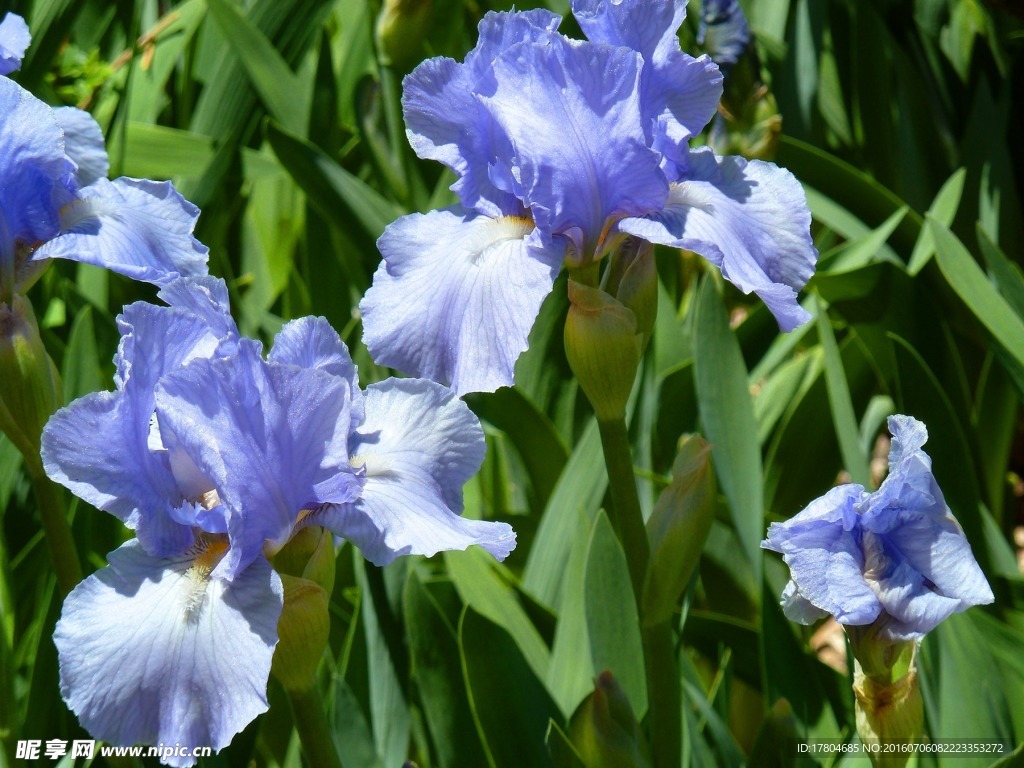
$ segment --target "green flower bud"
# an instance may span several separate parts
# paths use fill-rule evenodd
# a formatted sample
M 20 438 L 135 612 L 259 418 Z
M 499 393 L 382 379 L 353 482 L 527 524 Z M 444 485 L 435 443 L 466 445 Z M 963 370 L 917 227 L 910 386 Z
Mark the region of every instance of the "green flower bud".
M 658 282 L 653 245 L 637 238 L 628 237 L 612 257 L 605 278 L 604 290 L 616 298 L 632 311 L 637 319 L 637 327 L 643 338 L 640 351 L 645 349 L 650 339 L 656 319 L 658 300 Z
M 308 526 L 295 533 L 289 540 L 272 558 L 272 564 L 279 573 L 302 578 L 313 582 L 321 586 L 329 597 L 333 590 L 336 567 L 333 535 L 320 526 Z
M 571 719 L 569 730 L 570 739 L 587 768 L 649 768 L 648 750 L 624 690 L 610 671 L 604 671 L 596 678 L 594 691 L 580 706 Z
M 281 578 L 284 586 L 284 604 L 278 624 L 279 641 L 274 653 L 271 672 L 288 691 L 307 691 L 315 685 L 315 674 L 328 640 L 330 623 L 328 608 L 328 593 L 322 586 L 310 580 L 282 574 Z
M 40 439 L 43 426 L 60 405 L 60 389 L 59 376 L 43 345 L 31 303 L 21 295 L 14 294 L 9 303 L 0 303 L 0 428 L 23 454 L 30 473 L 41 476 Z
M 433 10 L 433 0 L 385 0 L 376 24 L 376 36 L 378 49 L 382 55 L 383 63 L 404 68 L 418 58 L 426 32 L 430 26 Z
M 699 435 L 683 436 L 673 467 L 671 483 L 660 495 L 646 527 L 651 547 L 650 563 L 645 580 L 642 601 L 643 624 L 653 625 L 669 619 L 698 562 L 713 521 L 716 501 L 714 475 L 711 470 L 710 445 Z
M 634 312 L 617 299 L 600 289 L 585 285 L 569 278 L 568 292 L 571 305 L 565 325 L 565 347 L 569 364 L 600 420 L 622 419 L 641 357 L 643 345 L 643 335 Z

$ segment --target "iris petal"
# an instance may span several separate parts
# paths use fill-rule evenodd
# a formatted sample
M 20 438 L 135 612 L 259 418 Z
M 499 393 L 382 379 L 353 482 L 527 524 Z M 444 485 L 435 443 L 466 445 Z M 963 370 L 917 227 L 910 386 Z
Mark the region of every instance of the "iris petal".
M 542 44 L 521 43 L 508 49 L 494 62 L 496 88 L 493 96 L 482 97 L 512 141 L 515 150 L 516 170 L 523 187 L 523 197 L 541 232 L 567 234 L 585 256 L 599 250 L 607 223 L 620 217 L 640 215 L 663 207 L 669 187 L 659 168 L 659 156 L 647 146 L 641 119 L 638 86 L 642 62 L 639 54 L 621 47 L 571 41 L 558 35 Z
M 244 339 L 236 358 L 197 361 L 163 377 L 156 391 L 156 410 L 162 434 L 185 452 L 203 474 L 210 479 L 226 507 L 231 550 L 220 567 L 226 577 L 237 573 L 261 555 L 266 539 L 274 546 L 282 545 L 291 534 L 299 512 L 330 502 L 346 502 L 357 496 L 361 484 L 350 467 L 347 446 L 349 423 L 348 383 L 323 371 L 267 363 L 260 358 L 258 343 Z
M 109 163 L 103 135 L 99 125 L 89 113 L 73 107 L 54 108 L 54 114 L 63 132 L 66 154 L 77 166 L 75 181 L 79 188 L 88 186 L 98 179 L 106 178 L 109 168 Z
M 190 557 L 165 560 L 150 557 L 134 539 L 109 555 L 109 565 L 80 583 L 67 598 L 53 638 L 58 650 L 62 696 L 92 736 L 116 745 L 155 744 L 222 747 L 267 707 L 266 689 L 283 601 L 281 580 L 264 559 L 259 559 L 229 582 L 210 577 L 200 562 Z M 193 766 L 194 758 L 165 758 L 170 765 Z
M 19 69 L 26 50 L 32 40 L 29 29 L 23 18 L 13 13 L 7 13 L 0 23 L 0 75 L 6 75 Z
M 170 183 L 122 178 L 112 182 L 102 178 L 80 192 L 78 198 L 61 211 L 61 234 L 38 249 L 33 255 L 34 260 L 58 257 L 101 266 L 135 279 L 162 284 L 181 276 L 206 274 L 208 250 L 192 236 L 199 210 L 179 195 Z
M 754 292 L 767 304 L 783 330 L 791 330 L 809 319 L 810 315 L 797 302 L 797 293 L 812 275 L 817 256 L 809 231 L 810 215 L 800 183 L 787 171 L 764 161 L 747 161 L 738 157 L 717 157 L 709 149 L 691 152 L 691 166 L 687 179 L 673 186 L 667 203 L 662 210 L 644 217 L 624 220 L 618 225 L 622 231 L 655 243 L 696 251 L 720 268 L 724 277 L 746 293 Z
M 515 547 L 515 534 L 507 523 L 473 520 L 458 516 L 462 509 L 462 486 L 480 468 L 485 452 L 484 434 L 475 415 L 448 389 L 428 380 L 390 379 L 366 389 L 366 420 L 353 437 L 351 445 L 352 459 L 366 470 L 366 483 L 358 500 L 349 504 L 327 508 L 315 521 L 356 544 L 370 561 L 382 566 L 405 554 L 433 555 L 439 551 L 465 548 L 477 543 L 501 561 Z
M 405 216 L 389 226 L 377 244 L 385 258 L 374 276 L 374 283 L 360 304 L 364 325 L 364 341 L 377 362 L 413 375 L 452 385 L 456 392 L 490 391 L 512 384 L 514 363 L 527 346 L 528 335 L 545 296 L 550 293 L 565 251 L 556 244 L 544 245 L 529 220 L 512 217 L 495 219 L 469 214 L 459 208 Z

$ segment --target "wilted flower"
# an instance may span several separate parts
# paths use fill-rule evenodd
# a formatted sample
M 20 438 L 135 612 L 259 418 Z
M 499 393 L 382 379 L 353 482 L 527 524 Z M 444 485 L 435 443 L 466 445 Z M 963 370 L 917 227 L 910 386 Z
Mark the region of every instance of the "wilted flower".
M 0 78 L 0 301 L 8 300 L 14 292 L 24 292 L 39 275 L 48 258 L 60 257 L 102 266 L 140 280 L 162 284 L 179 276 L 206 273 L 207 249 L 192 236 L 199 210 L 180 196 L 170 183 L 124 178 L 107 181 L 108 161 L 100 128 L 89 114 L 71 107 L 51 108 L 5 76 Z M 0 25 L 0 73 L 18 68 L 29 34 L 20 18 L 9 14 Z
M 781 553 L 792 575 L 783 595 L 783 605 L 788 618 L 805 624 L 831 613 L 844 626 L 875 625 L 876 636 L 892 642 L 920 638 L 953 613 L 961 612 L 974 605 L 990 603 L 995 599 L 961 528 L 953 516 L 932 473 L 930 457 L 921 449 L 928 437 L 924 424 L 909 416 L 896 415 L 887 422 L 893 437 L 889 460 L 890 473 L 877 491 L 870 493 L 855 483 L 834 488 L 785 523 L 772 523 L 762 547 Z
M 483 432 L 474 414 L 448 390 L 428 380 L 389 380 L 360 391 L 355 367 L 339 337 L 322 318 L 307 318 L 285 324 L 266 360 L 257 341 L 240 338 L 228 311 L 225 285 L 211 278 L 185 278 L 167 285 L 160 294 L 170 307 L 133 303 L 118 320 L 122 332 L 114 391 L 90 394 L 55 414 L 43 432 L 43 462 L 50 477 L 135 530 L 137 537 L 109 555 L 109 566 L 88 577 L 68 596 L 55 635 L 60 662 L 62 694 L 90 734 L 115 744 L 154 743 L 223 747 L 267 706 L 266 691 L 284 598 L 281 579 L 268 560 L 301 528 L 319 525 L 359 546 L 370 561 L 382 565 L 403 554 L 426 554 L 480 544 L 500 560 L 515 546 L 509 525 L 461 518 L 462 485 L 479 468 L 484 452 Z M 171 765 L 189 765 L 192 760 L 170 756 Z
M 572 11 L 589 41 L 571 40 L 555 32 L 562 19 L 544 10 L 488 14 L 479 25 L 479 42 L 462 63 L 441 57 L 425 61 L 405 80 L 403 101 L 408 137 L 418 155 L 444 163 L 459 176 L 453 187 L 461 203 L 443 210 L 403 217 L 388 227 L 378 244 L 384 259 L 362 304 L 366 343 L 378 362 L 449 384 L 458 392 L 489 391 L 512 383 L 515 360 L 524 349 L 533 322 L 563 262 L 572 268 L 586 267 L 619 247 L 628 236 L 703 253 L 742 291 L 758 293 L 787 331 L 809 318 L 795 297 L 811 274 L 817 256 L 809 234 L 810 215 L 801 188 L 791 174 L 769 163 L 716 156 L 708 149 L 689 150 L 688 141 L 710 121 L 721 95 L 721 73 L 707 55 L 694 59 L 681 51 L 676 33 L 685 15 L 683 3 L 667 2 L 575 0 Z

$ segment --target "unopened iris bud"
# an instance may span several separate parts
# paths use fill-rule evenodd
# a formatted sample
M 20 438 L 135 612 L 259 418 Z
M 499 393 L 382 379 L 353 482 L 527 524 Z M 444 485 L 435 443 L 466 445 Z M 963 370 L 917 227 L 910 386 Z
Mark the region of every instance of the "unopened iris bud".
M 648 768 L 650 762 L 647 753 L 647 748 L 624 690 L 610 671 L 604 671 L 596 678 L 594 691 L 578 708 L 571 719 L 569 734 L 574 746 L 588 768 Z
M 704 543 L 710 531 L 715 509 L 715 485 L 710 459 L 710 445 L 699 435 L 683 437 L 673 466 L 671 483 L 660 495 L 647 525 L 651 548 L 650 563 L 643 590 L 643 623 L 652 625 L 669 619 L 699 560 Z
M 571 305 L 565 325 L 565 345 L 567 358 L 572 369 L 600 420 L 608 421 L 623 418 L 642 352 L 644 339 L 635 313 L 620 301 L 602 290 L 569 279 L 568 292 Z
M 377 46 L 383 57 L 384 63 L 402 67 L 406 64 L 414 63 L 432 16 L 433 0 L 386 0 L 377 19 L 376 28 Z
M 656 319 L 658 300 L 658 282 L 653 245 L 637 238 L 628 237 L 611 259 L 604 289 L 632 311 L 636 317 L 638 330 L 642 335 L 641 352 L 645 349 L 650 339 Z
M 60 404 L 59 391 L 59 376 L 43 345 L 31 303 L 22 296 L 14 294 L 8 303 L 0 303 L 0 428 L 23 454 L 30 472 L 42 475 L 42 469 L 39 456 L 41 434 L 44 425 Z
M 328 640 L 330 624 L 328 605 L 329 597 L 327 591 L 320 585 L 310 580 L 282 574 L 281 578 L 284 588 L 284 604 L 277 628 L 279 640 L 273 655 L 271 672 L 288 691 L 307 691 L 315 685 L 315 674 Z

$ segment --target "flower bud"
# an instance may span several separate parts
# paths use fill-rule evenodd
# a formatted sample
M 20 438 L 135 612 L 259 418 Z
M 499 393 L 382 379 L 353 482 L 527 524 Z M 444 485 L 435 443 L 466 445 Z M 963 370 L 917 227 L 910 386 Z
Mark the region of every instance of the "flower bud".
M 622 419 L 642 353 L 643 335 L 638 328 L 637 315 L 617 299 L 600 289 L 585 285 L 570 278 L 567 286 L 571 305 L 565 325 L 565 347 L 569 364 L 600 420 Z
M 672 472 L 672 482 L 660 495 L 646 527 L 651 547 L 650 563 L 645 580 L 642 601 L 642 618 L 644 625 L 654 625 L 670 617 L 698 562 L 713 521 L 716 501 L 714 475 L 711 469 L 710 446 L 699 434 L 682 437 Z
M 14 294 L 9 303 L 0 303 L 0 428 L 23 454 L 29 472 L 41 474 L 42 468 L 39 456 L 41 433 L 44 425 L 60 404 L 60 391 L 59 376 L 43 345 L 31 303 L 21 295 Z
M 323 588 L 329 597 L 333 590 L 336 566 L 333 535 L 322 527 L 316 526 L 308 526 L 297 531 L 279 551 L 273 555 L 272 564 L 278 573 L 302 578 L 314 582 Z
M 655 324 L 658 302 L 658 280 L 654 255 L 654 248 L 652 244 L 634 237 L 628 237 L 611 258 L 605 282 L 605 290 L 621 302 L 634 313 L 637 319 L 637 327 L 642 336 L 641 352 L 645 349 L 649 341 Z
M 328 594 L 324 588 L 310 580 L 282 574 L 281 578 L 284 586 L 284 604 L 278 624 L 279 641 L 274 652 L 271 672 L 288 691 L 305 691 L 315 685 L 315 674 L 328 640 L 330 624 L 328 608 Z
M 604 671 L 596 678 L 594 691 L 580 706 L 574 714 L 570 723 L 569 736 L 580 757 L 588 768 L 648 768 L 650 764 L 647 748 L 624 690 L 610 671 Z
M 429 28 L 434 4 L 432 0 L 385 0 L 376 24 L 377 46 L 382 55 L 383 63 L 390 64 L 403 68 L 417 57 L 427 29 Z

